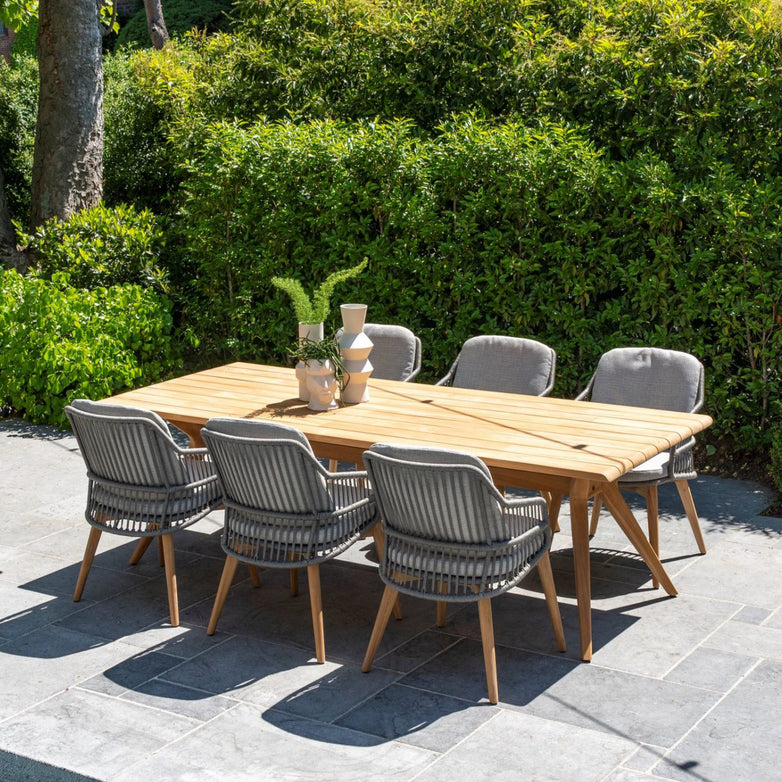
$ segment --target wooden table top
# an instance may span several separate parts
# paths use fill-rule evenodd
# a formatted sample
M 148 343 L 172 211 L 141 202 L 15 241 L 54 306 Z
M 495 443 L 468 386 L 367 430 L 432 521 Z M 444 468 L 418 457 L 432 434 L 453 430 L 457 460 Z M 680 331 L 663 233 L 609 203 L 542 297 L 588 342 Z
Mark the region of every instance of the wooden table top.
M 317 455 L 359 461 L 361 452 L 378 442 L 446 447 L 476 454 L 509 485 L 529 485 L 512 479 L 535 474 L 560 479 L 611 482 L 649 458 L 706 429 L 713 422 L 709 416 L 569 400 L 370 379 L 370 401 L 325 412 L 312 412 L 297 398 L 298 386 L 293 369 L 246 363 L 233 363 L 116 395 L 112 402 L 151 409 L 198 440 L 198 430 L 210 417 L 264 418 L 288 424 L 304 431 Z

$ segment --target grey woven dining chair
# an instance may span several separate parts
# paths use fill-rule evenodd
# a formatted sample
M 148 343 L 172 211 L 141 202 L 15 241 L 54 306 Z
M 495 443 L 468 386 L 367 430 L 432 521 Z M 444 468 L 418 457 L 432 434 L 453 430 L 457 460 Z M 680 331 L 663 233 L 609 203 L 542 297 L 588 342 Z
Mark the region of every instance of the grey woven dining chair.
M 641 347 L 613 349 L 603 354 L 588 385 L 576 398 L 580 400 L 590 399 L 594 402 L 635 406 L 690 413 L 698 412 L 704 401 L 704 367 L 698 359 L 686 352 L 657 348 Z M 694 438 L 690 438 L 680 444 L 650 459 L 623 476 L 619 483 L 619 488 L 632 490 L 642 495 L 646 501 L 650 543 L 659 557 L 658 499 L 657 486 L 674 481 L 681 499 L 700 553 L 706 553 L 706 547 L 688 481 L 697 477 L 693 456 Z M 602 501 L 599 493 L 594 499 L 590 530 L 592 537 L 596 532 Z
M 180 448 L 174 441 L 165 422 L 157 414 L 143 409 L 77 399 L 65 408 L 88 471 L 88 493 L 85 517 L 91 527 L 73 598 L 77 603 L 81 598 L 102 532 L 141 538 L 129 562 L 135 565 L 153 539 L 157 538 L 165 568 L 171 626 L 179 626 L 179 617 L 173 542 L 173 533 L 198 521 L 221 503 L 221 494 L 217 477 L 205 448 Z
M 500 335 L 483 335 L 471 338 L 464 342 L 459 354 L 446 375 L 438 381 L 435 385 L 448 385 L 462 388 L 545 396 L 551 392 L 554 384 L 556 365 L 556 355 L 554 350 L 545 344 L 531 339 Z
M 499 696 L 490 599 L 516 586 L 537 563 L 558 649 L 565 652 L 565 640 L 549 557 L 551 531 L 546 518 L 546 502 L 541 498 L 507 500 L 493 485 L 490 474 L 482 460 L 461 452 L 439 449 L 375 444 L 363 456 L 377 500 L 385 536 L 385 550 L 379 570 L 385 589 L 361 670 L 368 673 L 399 592 L 439 602 L 438 608 L 448 602 L 477 602 L 480 622 L 489 701 L 496 704 Z M 444 611 L 438 610 L 438 627 L 444 623 Z
M 207 631 L 210 636 L 215 632 L 238 562 L 274 568 L 307 568 L 312 619 L 317 662 L 325 663 L 325 640 L 320 581 L 320 565 L 348 548 L 378 519 L 374 496 L 365 486 L 366 473 L 362 471 L 330 473 L 317 460 L 305 436 L 294 428 L 273 422 L 216 418 L 208 421 L 201 434 L 216 466 L 223 492 L 225 516 L 222 544 L 226 559 Z

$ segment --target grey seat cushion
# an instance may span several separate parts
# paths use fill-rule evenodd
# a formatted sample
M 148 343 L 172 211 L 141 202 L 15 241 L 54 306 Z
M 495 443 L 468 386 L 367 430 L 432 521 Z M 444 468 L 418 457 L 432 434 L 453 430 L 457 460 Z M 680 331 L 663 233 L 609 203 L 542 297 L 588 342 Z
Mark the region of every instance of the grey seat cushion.
M 666 451 L 654 456 L 620 478 L 620 483 L 643 483 L 657 480 L 661 480 L 667 477 L 669 472 L 670 453 Z
M 555 362 L 555 353 L 551 348 L 535 340 L 499 335 L 484 335 L 468 339 L 462 347 L 452 382 L 453 387 L 535 395 L 542 395 L 551 383 Z

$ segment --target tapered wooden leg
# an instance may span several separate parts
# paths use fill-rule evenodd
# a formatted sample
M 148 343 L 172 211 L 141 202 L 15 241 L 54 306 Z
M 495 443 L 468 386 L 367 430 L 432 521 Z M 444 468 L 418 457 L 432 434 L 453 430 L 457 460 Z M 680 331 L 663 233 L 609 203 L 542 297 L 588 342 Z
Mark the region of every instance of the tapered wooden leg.
M 478 609 L 487 682 L 488 697 L 491 704 L 498 704 L 498 684 L 492 615 L 490 598 L 485 598 L 478 601 Z
M 442 628 L 445 624 L 446 615 L 447 609 L 447 603 L 444 601 L 437 601 L 437 627 Z
M 83 591 L 94 557 L 102 532 L 100 528 L 91 527 L 82 562 L 78 576 L 73 598 L 73 602 L 80 602 Z
M 338 471 L 338 460 L 334 459 L 330 459 L 328 465 L 328 470 L 333 473 Z
M 253 586 L 257 588 L 261 586 L 261 582 L 257 567 L 253 565 L 248 564 L 248 568 L 252 582 L 253 582 Z
M 623 498 L 619 489 L 615 483 L 606 483 L 603 492 L 604 500 L 609 510 L 625 534 L 641 556 L 649 568 L 653 576 L 656 576 L 660 584 L 670 596 L 676 595 L 677 591 L 660 561 Z
M 556 642 L 559 652 L 566 652 L 566 646 L 563 626 L 554 582 L 553 573 L 548 552 L 546 552 L 538 562 L 538 571 L 548 608 Z
M 153 536 L 148 536 L 146 537 L 142 537 L 138 542 L 129 560 L 129 565 L 135 566 L 141 559 L 153 540 Z
M 589 481 L 575 480 L 572 484 L 570 495 L 571 523 L 571 532 L 573 544 L 574 571 L 579 621 L 581 659 L 587 662 L 591 661 L 592 653 L 591 604 L 591 581 L 588 524 L 588 502 L 591 487 Z
M 397 599 L 398 594 L 397 590 L 387 584 L 384 591 L 369 642 L 362 666 L 362 672 L 368 672 L 370 669 L 379 645 L 384 633 L 392 611 Z
M 592 538 L 596 534 L 600 513 L 602 506 L 602 498 L 600 494 L 596 494 L 593 498 L 593 502 L 591 519 L 589 531 L 589 537 Z
M 313 628 L 317 662 L 322 664 L 325 663 L 325 641 L 319 566 L 318 564 L 307 566 L 307 571 L 310 599 Z
M 290 588 L 291 596 L 296 597 L 299 593 L 299 568 L 291 568 L 289 572 L 290 574 Z
M 158 558 L 159 566 L 164 567 L 165 565 L 165 550 L 164 545 L 162 540 L 162 536 L 158 536 L 157 540 Z
M 161 536 L 165 563 L 165 569 L 171 625 L 174 627 L 179 627 L 178 598 L 174 556 L 173 537 L 170 533 Z
M 659 521 L 658 492 L 656 486 L 649 486 L 645 492 L 647 507 L 647 521 L 650 545 L 659 559 L 660 548 L 659 543 Z M 652 575 L 652 582 L 653 588 L 659 588 L 659 581 L 656 576 Z
M 700 525 L 698 516 L 687 480 L 684 479 L 675 481 L 676 486 L 685 509 L 692 531 L 701 554 L 705 554 L 707 550 Z
M 384 556 L 385 542 L 385 537 L 380 523 L 376 523 L 372 529 L 373 540 L 375 545 L 376 553 L 379 561 L 382 562 Z M 401 620 L 403 616 L 398 596 L 393 608 L 393 612 L 396 620 Z
M 221 578 L 216 595 L 206 634 L 212 636 L 214 634 L 232 582 L 239 560 L 229 555 L 226 558 Z
M 548 508 L 549 522 L 552 532 L 560 532 L 558 517 L 560 511 L 563 495 L 560 493 L 550 492 L 547 500 Z

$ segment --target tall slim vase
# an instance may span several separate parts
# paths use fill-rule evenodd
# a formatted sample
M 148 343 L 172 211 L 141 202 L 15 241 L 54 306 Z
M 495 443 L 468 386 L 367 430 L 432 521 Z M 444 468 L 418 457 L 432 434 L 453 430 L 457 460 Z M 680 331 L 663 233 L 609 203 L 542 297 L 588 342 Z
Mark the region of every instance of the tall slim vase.
M 369 400 L 369 391 L 367 383 L 373 369 L 369 359 L 373 344 L 363 330 L 366 317 L 367 305 L 359 304 L 344 304 L 340 307 L 343 323 L 343 329 L 338 341 L 347 381 L 341 392 L 341 398 L 344 404 L 354 404 Z
M 298 337 L 300 341 L 304 340 L 319 341 L 323 339 L 324 333 L 324 323 L 314 324 L 298 323 Z M 306 363 L 299 361 L 294 369 L 298 383 L 298 398 L 302 401 L 308 402 L 310 399 L 310 392 L 307 387 L 306 372 Z

